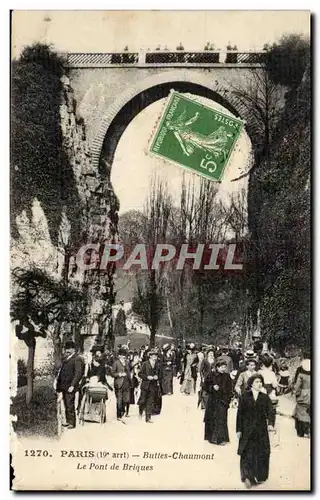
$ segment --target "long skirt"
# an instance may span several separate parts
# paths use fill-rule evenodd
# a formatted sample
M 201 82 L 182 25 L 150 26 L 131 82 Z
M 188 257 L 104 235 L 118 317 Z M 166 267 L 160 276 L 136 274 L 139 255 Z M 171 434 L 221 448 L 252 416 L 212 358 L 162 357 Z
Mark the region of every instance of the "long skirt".
M 158 391 L 155 396 L 153 408 L 152 413 L 152 415 L 158 415 L 161 413 L 162 405 L 162 397 L 160 391 Z
M 201 409 L 206 409 L 207 401 L 208 403 L 209 394 L 205 391 L 202 389 L 200 392 L 200 403 Z
M 173 371 L 171 370 L 166 370 L 163 372 L 162 387 L 162 394 L 164 395 L 169 394 L 173 394 Z
M 229 442 L 229 437 L 227 421 L 228 409 L 225 405 L 217 403 L 216 404 L 210 416 L 207 408 L 204 420 L 205 422 L 205 432 L 204 439 L 208 441 L 213 444 L 218 444 Z
M 131 388 L 130 389 L 130 398 L 129 403 L 130 405 L 134 405 L 135 403 L 135 388 L 133 387 Z
M 269 474 L 269 466 L 270 454 L 268 453 L 263 454 L 260 449 L 259 453 L 258 450 L 259 447 L 257 441 L 254 437 L 250 438 L 246 446 L 241 455 L 240 461 L 240 465 L 241 481 L 244 482 L 246 478 L 252 482 L 256 481 L 260 482 L 267 481 Z
M 193 394 L 194 392 L 194 380 L 190 377 L 191 378 L 186 378 L 184 379 L 180 389 L 181 392 L 187 394 Z
M 297 434 L 298 437 L 303 437 L 306 435 L 308 436 L 310 433 L 310 423 L 299 420 L 296 417 L 295 422 L 295 427 Z
M 158 387 L 153 387 L 148 390 L 141 390 L 139 399 L 137 403 L 140 407 L 140 408 L 145 410 L 147 415 L 158 415 L 161 413 L 162 405 L 162 399 L 161 392 Z

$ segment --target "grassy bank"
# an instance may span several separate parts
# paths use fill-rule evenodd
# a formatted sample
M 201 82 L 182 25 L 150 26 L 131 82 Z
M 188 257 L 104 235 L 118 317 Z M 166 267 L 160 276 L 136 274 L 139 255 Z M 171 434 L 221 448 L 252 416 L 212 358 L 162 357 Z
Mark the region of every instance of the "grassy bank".
M 53 379 L 49 377 L 46 379 L 35 381 L 34 396 L 33 400 L 30 405 L 26 405 L 26 387 L 19 388 L 18 393 L 12 401 L 11 410 L 11 414 L 17 416 L 17 422 L 13 422 L 13 428 L 17 435 L 22 437 L 31 436 L 56 437 L 57 433 L 56 402 L 55 393 L 53 389 Z

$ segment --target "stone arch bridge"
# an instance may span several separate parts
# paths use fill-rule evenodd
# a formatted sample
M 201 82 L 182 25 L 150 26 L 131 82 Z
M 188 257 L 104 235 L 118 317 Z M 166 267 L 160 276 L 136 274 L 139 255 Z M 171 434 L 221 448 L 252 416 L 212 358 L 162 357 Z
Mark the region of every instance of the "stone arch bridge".
M 88 148 L 91 153 L 94 166 L 100 168 L 103 160 L 103 171 L 106 165 L 111 167 L 118 142 L 123 132 L 130 122 L 140 111 L 153 102 L 166 96 L 172 88 L 181 92 L 189 92 L 209 98 L 221 104 L 246 122 L 247 131 L 250 136 L 251 119 L 247 111 L 232 93 L 232 89 L 237 87 L 246 88 L 252 79 L 252 69 L 259 71 L 263 65 L 263 52 L 212 52 L 157 51 L 134 53 L 71 53 L 63 54 L 77 105 L 77 112 L 84 121 L 86 129 L 86 139 Z

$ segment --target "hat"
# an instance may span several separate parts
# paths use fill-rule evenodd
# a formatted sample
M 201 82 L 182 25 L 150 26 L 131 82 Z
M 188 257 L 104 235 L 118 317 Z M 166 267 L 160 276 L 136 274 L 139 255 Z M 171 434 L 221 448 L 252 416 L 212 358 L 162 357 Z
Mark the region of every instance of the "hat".
M 120 348 L 118 352 L 118 355 L 121 356 L 126 356 L 127 354 L 127 350 L 123 348 Z
M 311 368 L 311 366 L 310 359 L 304 359 L 301 364 L 302 369 L 308 372 L 310 372 Z
M 72 341 L 66 341 L 64 345 L 64 348 L 67 349 L 75 348 L 75 343 Z
M 166 351 L 170 348 L 170 344 L 164 344 L 162 348 L 165 352 Z
M 248 349 L 245 353 L 245 356 L 246 358 L 255 357 L 255 353 L 252 349 Z
M 102 352 L 104 351 L 104 347 L 99 345 L 94 345 L 91 349 L 92 354 L 93 353 L 96 353 L 98 351 Z
M 150 349 L 149 353 L 148 351 L 148 356 L 150 356 L 154 355 L 158 356 L 158 351 L 155 349 Z

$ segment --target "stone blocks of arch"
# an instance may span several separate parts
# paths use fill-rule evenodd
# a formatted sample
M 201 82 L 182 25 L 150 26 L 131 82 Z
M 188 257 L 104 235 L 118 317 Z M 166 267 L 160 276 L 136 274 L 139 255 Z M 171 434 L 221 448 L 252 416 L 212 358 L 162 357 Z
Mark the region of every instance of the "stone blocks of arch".
M 98 132 L 90 147 L 94 166 L 99 167 L 99 161 L 104 139 L 113 120 L 123 107 L 132 99 L 144 91 L 158 85 L 173 82 L 190 82 L 188 83 L 199 85 L 217 93 L 223 98 L 228 101 L 231 106 L 238 111 L 238 116 L 246 123 L 250 124 L 250 117 L 247 110 L 231 92 L 220 84 L 214 78 L 214 71 L 208 74 L 191 72 L 187 70 L 177 70 L 166 72 L 150 76 L 138 82 L 134 85 L 130 87 L 118 97 L 106 111 L 103 118 Z

